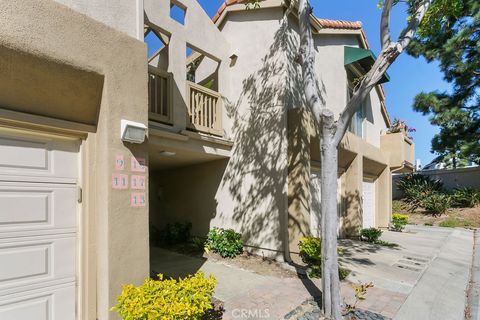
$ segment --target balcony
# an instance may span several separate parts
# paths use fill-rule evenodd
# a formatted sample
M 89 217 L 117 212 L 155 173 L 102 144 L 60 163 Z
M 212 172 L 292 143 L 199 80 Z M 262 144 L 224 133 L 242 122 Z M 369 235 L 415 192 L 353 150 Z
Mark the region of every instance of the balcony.
M 149 100 L 149 118 L 152 120 L 168 124 L 172 124 L 172 79 L 172 75 L 157 68 L 149 68 L 148 81 L 148 86 L 149 90 L 148 94 Z
M 188 114 L 187 127 L 195 131 L 221 136 L 223 134 L 222 125 L 222 108 L 221 97 L 219 93 L 189 81 L 187 81 L 188 102 L 187 104 Z
M 219 136 L 223 136 L 222 118 L 223 114 L 223 105 L 221 95 L 215 91 L 190 81 L 186 81 L 186 108 L 185 113 L 186 119 L 186 129 L 194 131 Z M 180 105 L 174 103 L 172 90 L 173 80 L 171 73 L 165 72 L 157 68 L 150 67 L 148 76 L 149 88 L 149 116 L 150 120 L 169 125 L 175 125 L 174 112 L 173 107 Z M 178 115 L 178 109 L 175 113 Z
M 391 169 L 400 172 L 412 172 L 414 167 L 414 142 L 402 131 L 395 133 L 389 133 L 381 136 L 381 150 L 390 154 L 390 165 Z

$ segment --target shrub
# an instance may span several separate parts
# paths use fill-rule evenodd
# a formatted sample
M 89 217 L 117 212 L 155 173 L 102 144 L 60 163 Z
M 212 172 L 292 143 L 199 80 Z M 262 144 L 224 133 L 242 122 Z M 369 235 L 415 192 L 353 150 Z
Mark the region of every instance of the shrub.
M 201 319 L 205 312 L 212 308 L 212 297 L 216 284 L 216 279 L 212 276 L 205 278 L 203 272 L 199 272 L 194 275 L 178 280 L 171 279 L 167 280 L 163 280 L 163 275 L 159 274 L 159 280 L 146 279 L 142 285 L 136 287 L 130 284 L 123 286 L 122 292 L 117 298 L 117 305 L 111 310 L 118 312 L 122 319 L 129 320 L 170 319 L 180 320 Z
M 419 207 L 424 207 L 423 202 L 425 198 L 434 193 L 442 192 L 443 188 L 443 185 L 440 180 L 435 180 L 427 176 L 421 174 L 415 173 L 403 176 L 398 182 L 397 187 L 404 192 L 405 198 L 411 210 L 415 210 Z
M 310 237 L 302 237 L 299 243 L 299 253 L 301 258 L 303 262 L 309 265 L 314 264 L 320 265 L 321 261 L 321 239 L 317 237 L 308 236 Z
M 162 233 L 162 240 L 168 244 L 172 244 L 185 243 L 190 239 L 190 234 L 192 226 L 192 223 L 188 222 L 181 223 L 177 222 L 172 224 L 168 223 Z
M 299 253 L 302 260 L 311 270 L 309 274 L 311 278 L 321 278 L 321 239 L 317 237 L 309 236 L 307 237 L 302 237 L 299 243 Z M 340 280 L 344 280 L 350 272 L 350 270 L 343 268 L 339 266 L 339 276 Z M 343 253 L 343 247 L 337 247 L 337 253 L 339 254 Z
M 376 243 L 382 234 L 383 233 L 382 230 L 378 229 L 371 227 L 373 228 L 368 228 L 362 229 L 360 233 L 361 239 L 362 239 L 368 242 L 375 243 Z
M 450 209 L 451 203 L 451 199 L 449 195 L 437 193 L 433 193 L 429 195 L 424 199 L 423 200 L 423 206 L 427 211 L 432 212 L 434 216 L 438 216 L 444 214 L 449 207 Z
M 480 191 L 471 188 L 465 187 L 463 188 L 459 188 L 454 190 L 454 192 L 452 196 L 453 203 L 455 206 L 462 207 L 474 207 L 479 204 L 480 204 Z
M 339 267 L 339 276 L 340 280 L 342 280 L 346 279 L 349 274 L 350 274 L 350 270 L 347 269 L 342 267 Z
M 404 201 L 400 200 L 393 200 L 392 203 L 392 208 L 393 212 L 400 212 L 405 209 L 406 209 L 406 205 Z
M 243 252 L 243 242 L 241 239 L 241 234 L 236 232 L 231 229 L 214 228 L 209 231 L 207 236 L 207 240 L 205 246 L 205 251 L 207 252 L 211 251 L 217 253 L 224 258 L 233 258 L 237 256 Z
M 192 240 L 192 246 L 194 249 L 194 250 L 199 252 L 203 252 L 206 244 L 206 242 L 204 239 L 197 237 L 193 237 Z
M 396 231 L 401 232 L 408 223 L 408 219 L 409 219 L 408 215 L 404 215 L 396 213 L 397 214 L 393 214 L 392 218 L 393 230 Z

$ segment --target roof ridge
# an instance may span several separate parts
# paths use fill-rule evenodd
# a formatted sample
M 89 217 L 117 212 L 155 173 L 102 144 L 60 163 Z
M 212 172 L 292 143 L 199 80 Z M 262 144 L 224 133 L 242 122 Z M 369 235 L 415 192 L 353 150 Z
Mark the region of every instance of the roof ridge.
M 340 29 L 347 29 L 356 30 L 362 28 L 362 23 L 363 22 L 359 21 L 339 20 L 331 19 L 318 18 L 319 23 L 323 28 Z M 236 4 L 247 2 L 247 0 L 225 0 L 222 4 L 217 11 L 217 13 L 213 16 L 212 21 L 216 23 L 227 7 Z
M 344 29 L 361 29 L 362 27 L 362 22 L 360 21 L 339 20 L 330 19 L 318 18 L 318 20 L 321 26 L 325 28 Z

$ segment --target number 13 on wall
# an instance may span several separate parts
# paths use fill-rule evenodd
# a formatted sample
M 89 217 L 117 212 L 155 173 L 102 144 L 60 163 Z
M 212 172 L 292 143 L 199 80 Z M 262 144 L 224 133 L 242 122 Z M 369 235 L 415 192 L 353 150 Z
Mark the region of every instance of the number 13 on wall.
M 146 205 L 146 194 L 144 193 L 132 193 L 131 196 L 131 207 L 145 207 Z

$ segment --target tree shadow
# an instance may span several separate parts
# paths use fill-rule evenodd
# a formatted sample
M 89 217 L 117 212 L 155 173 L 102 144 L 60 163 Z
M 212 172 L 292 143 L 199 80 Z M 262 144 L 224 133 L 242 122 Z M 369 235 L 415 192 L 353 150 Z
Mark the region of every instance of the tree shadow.
M 238 227 L 246 244 L 266 250 L 274 257 L 280 258 L 286 245 L 287 219 L 287 175 L 288 171 L 287 158 L 288 143 L 287 136 L 287 109 L 294 105 L 301 106 L 301 97 L 298 87 L 298 68 L 293 65 L 292 48 L 297 47 L 292 31 L 288 26 L 288 21 L 284 18 L 267 53 L 263 58 L 261 66 L 244 80 L 241 94 L 236 102 L 225 101 L 228 115 L 233 121 L 233 132 L 235 144 L 220 187 L 227 190 L 233 201 L 232 208 L 233 212 L 219 212 L 220 219 Z
M 272 43 L 259 68 L 244 79 L 241 93 L 235 102 L 225 101 L 228 117 L 233 120 L 233 140 L 235 144 L 220 187 L 227 190 L 233 201 L 230 212 L 219 210 L 220 222 L 237 226 L 247 244 L 271 251 L 273 256 L 280 257 L 289 244 L 288 233 L 289 226 L 304 230 L 301 220 L 288 219 L 288 206 L 292 204 L 306 207 L 309 196 L 301 186 L 296 186 L 294 190 L 289 190 L 289 174 L 298 163 L 310 163 L 309 154 L 304 151 L 298 153 L 289 144 L 289 140 L 300 144 L 305 144 L 305 128 L 297 122 L 290 121 L 290 114 L 304 108 L 301 71 L 299 65 L 295 62 L 299 44 L 298 34 L 294 31 L 296 27 L 284 16 L 279 22 L 279 29 L 275 32 Z M 287 198 L 292 194 L 298 201 Z M 249 19 L 256 19 L 253 11 Z M 323 83 L 319 87 L 324 89 Z
M 351 237 L 354 235 L 360 235 L 360 231 L 362 224 L 362 198 L 359 191 L 355 190 L 356 191 L 348 191 L 342 192 L 341 201 L 342 211 L 341 209 L 342 223 L 342 233 Z
M 280 27 L 275 33 L 272 43 L 259 68 L 244 79 L 241 94 L 235 102 L 225 101 L 228 117 L 233 120 L 233 139 L 235 143 L 220 187 L 227 190 L 233 201 L 230 207 L 232 211 L 218 211 L 218 224 L 237 226 L 246 244 L 255 247 L 262 252 L 267 251 L 275 258 L 289 258 L 283 256 L 284 252 L 288 253 L 290 244 L 289 229 L 307 230 L 306 220 L 289 215 L 289 207 L 301 208 L 309 208 L 310 190 L 309 179 L 294 185 L 289 184 L 289 178 L 296 177 L 302 179 L 305 174 L 310 174 L 310 141 L 308 123 L 301 110 L 305 111 L 300 66 L 295 62 L 299 44 L 298 34 L 289 18 L 284 17 L 280 22 Z M 321 290 L 305 274 L 305 268 L 292 262 L 299 278 L 312 297 L 321 298 Z M 319 86 L 319 90 L 326 91 L 322 82 Z

